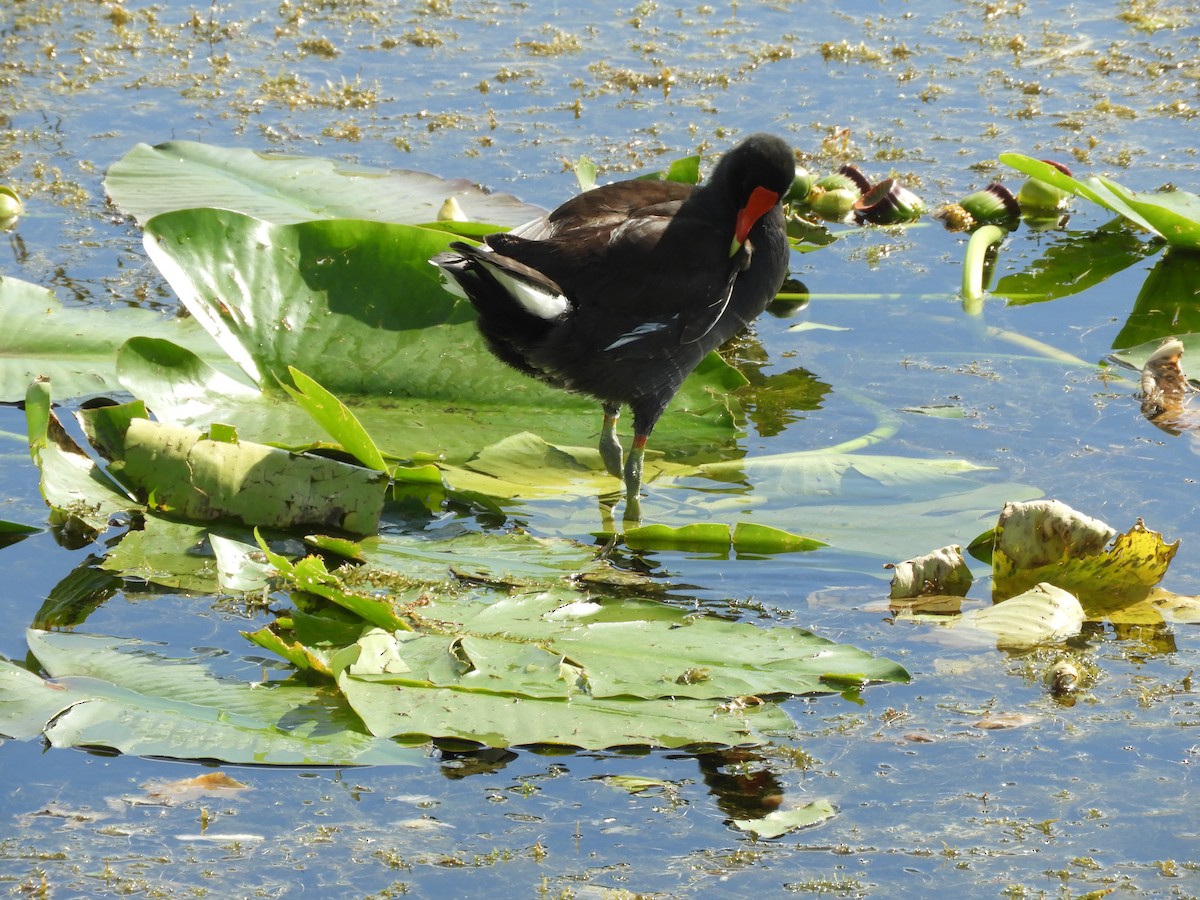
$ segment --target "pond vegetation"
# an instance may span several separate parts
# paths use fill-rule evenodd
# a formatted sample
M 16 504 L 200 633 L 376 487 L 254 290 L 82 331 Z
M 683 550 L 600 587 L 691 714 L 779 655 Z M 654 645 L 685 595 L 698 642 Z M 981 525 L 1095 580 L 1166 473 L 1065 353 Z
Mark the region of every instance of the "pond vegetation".
M 1200 8 L 1131 1 L 1086 8 L 950 1 L 855 10 L 828 3 L 630 6 L 616 17 L 547 5 L 473 3 L 148 5 L 20 2 L 0 11 L 0 211 L 9 255 L 0 269 L 7 630 L 0 641 L 0 746 L 13 780 L 0 798 L 0 882 L 33 895 L 435 894 L 498 890 L 554 896 L 806 894 L 959 896 L 1196 895 L 1194 747 L 1198 555 L 1189 354 L 1200 347 L 1200 185 L 1192 143 Z M 738 136 L 758 129 L 786 136 L 809 173 L 789 199 L 792 274 L 770 316 L 695 371 L 657 430 L 640 528 L 612 518 L 619 489 L 592 446 L 593 405 L 520 378 L 486 356 L 465 306 L 442 292 L 428 259 L 451 241 L 518 224 L 583 186 L 631 174 L 695 181 Z M 1007 185 L 1023 216 L 987 212 L 976 195 L 992 181 Z M 840 180 L 850 163 L 869 179 L 857 188 Z M 970 219 L 939 213 L 960 197 Z

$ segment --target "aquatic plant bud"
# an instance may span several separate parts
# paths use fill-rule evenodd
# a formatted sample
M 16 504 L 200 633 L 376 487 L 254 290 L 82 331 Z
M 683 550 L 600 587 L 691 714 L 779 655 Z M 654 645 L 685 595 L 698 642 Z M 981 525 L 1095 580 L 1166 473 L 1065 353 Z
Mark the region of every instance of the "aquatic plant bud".
M 22 202 L 16 192 L 7 186 L 0 185 L 0 229 L 6 229 L 12 226 L 24 211 Z
M 449 221 L 464 222 L 469 221 L 468 217 L 455 197 L 449 196 L 443 203 L 439 209 L 437 216 L 437 221 Z
M 1016 198 L 1023 213 L 1036 216 L 1063 210 L 1068 205 L 1071 193 L 1045 181 L 1030 177 L 1020 188 Z M 1049 160 L 1042 160 L 1071 178 L 1072 173 L 1065 165 Z
M 844 222 L 848 221 L 854 209 L 855 204 L 860 195 L 857 190 L 846 188 L 835 188 L 829 189 L 816 185 L 809 196 L 808 205 L 812 212 L 825 220 L 835 222 Z
M 948 204 L 937 211 L 933 216 L 943 222 L 949 231 L 972 231 L 983 224 L 1012 225 L 1020 215 L 1020 206 L 1016 198 L 1007 188 L 997 182 L 992 182 L 982 189 L 966 196 L 957 203 Z
M 873 224 L 887 225 L 913 221 L 926 212 L 927 208 L 923 201 L 914 193 L 891 177 L 880 182 L 855 202 L 854 213 L 856 220 Z
M 816 179 L 803 167 L 798 167 L 791 187 L 784 198 L 784 203 L 802 203 L 806 201 L 812 190 Z

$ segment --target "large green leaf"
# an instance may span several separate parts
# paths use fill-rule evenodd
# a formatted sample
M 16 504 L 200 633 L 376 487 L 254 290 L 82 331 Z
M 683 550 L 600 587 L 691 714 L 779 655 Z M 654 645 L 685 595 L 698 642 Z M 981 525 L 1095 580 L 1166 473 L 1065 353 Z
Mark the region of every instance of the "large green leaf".
M 59 398 L 68 398 L 117 389 L 115 373 L 116 349 L 134 333 L 168 339 L 192 348 L 211 361 L 225 358 L 198 324 L 190 318 L 173 318 L 151 310 L 129 307 L 107 309 L 92 307 L 63 307 L 51 292 L 37 285 L 0 275 L 0 359 L 0 402 L 14 402 L 22 399 L 29 384 L 37 377 L 51 378 Z
M 42 730 L 53 746 L 104 747 L 131 754 L 196 759 L 219 759 L 230 763 L 292 765 L 417 764 L 425 753 L 365 734 L 354 716 L 330 692 L 297 684 L 255 684 L 215 678 L 203 665 L 185 660 L 164 658 L 139 641 L 80 634 L 28 630 L 29 648 L 53 680 L 51 684 L 5 661 L 0 661 L 0 731 L 24 738 Z
M 299 157 L 209 145 L 188 141 L 173 141 L 153 146 L 138 144 L 110 168 L 103 184 L 116 205 L 143 224 L 159 213 L 198 207 L 217 207 L 238 211 L 280 224 L 332 218 L 369 219 L 384 222 L 415 224 L 434 221 L 443 203 L 451 196 L 472 221 L 493 223 L 510 227 L 540 216 L 544 211 L 508 195 L 489 192 L 465 180 L 445 180 L 430 174 L 399 170 L 381 170 L 330 159 Z
M 464 325 L 457 349 L 461 351 L 473 317 L 469 305 L 446 294 L 428 258 L 445 249 L 453 236 L 427 228 L 347 219 L 277 225 L 227 210 L 194 209 L 158 215 L 146 223 L 145 246 L 150 256 L 189 310 L 254 382 L 267 389 L 288 378 L 287 365 L 294 365 L 336 393 L 455 397 L 471 380 L 470 369 L 458 359 L 438 356 L 446 347 L 427 347 L 422 340 L 431 325 Z
M 1046 162 L 1015 153 L 1000 154 L 1000 161 L 1028 175 L 1090 200 L 1128 219 L 1136 225 L 1162 237 L 1170 246 L 1193 250 L 1200 249 L 1200 197 L 1187 191 L 1136 192 L 1102 175 L 1080 179 L 1067 175 Z
M 374 734 L 464 738 L 493 746 L 542 743 L 598 748 L 634 743 L 664 746 L 759 743 L 769 731 L 789 727 L 788 719 L 758 697 L 851 689 L 873 681 L 908 680 L 901 666 L 795 628 L 769 629 L 708 617 L 646 597 L 647 583 L 630 583 L 601 600 L 578 588 L 603 582 L 607 565 L 573 542 L 539 540 L 519 535 L 479 535 L 435 541 L 399 536 L 371 538 L 349 551 L 366 566 L 329 572 L 314 556 L 295 564 L 270 555 L 303 606 L 314 593 L 377 626 L 339 650 L 330 646 L 345 634 L 343 624 L 332 620 L 327 635 L 309 618 L 305 637 L 290 616 L 249 638 L 299 664 L 335 675 L 344 694 Z
M 545 386 L 500 364 L 482 345 L 470 306 L 445 292 L 428 258 L 446 246 L 451 236 L 428 228 L 350 220 L 310 222 L 277 227 L 228 210 L 197 209 L 159 215 L 147 223 L 146 248 L 191 312 L 266 395 L 290 379 L 288 366 L 294 366 L 345 402 L 384 452 L 402 458 L 421 451 L 458 462 L 505 435 L 529 429 L 554 442 L 575 442 L 596 432 L 599 414 L 595 403 Z M 728 440 L 733 434 L 728 391 L 745 380 L 713 354 L 690 377 L 657 431 L 674 445 L 706 446 Z M 178 352 L 151 354 L 147 344 L 129 350 L 129 366 L 143 373 L 129 387 L 149 401 L 159 415 L 175 419 L 172 400 L 187 401 L 179 413 L 191 416 L 201 376 L 199 363 Z M 263 439 L 252 423 L 254 403 L 237 402 L 243 414 L 234 421 L 249 438 Z M 154 399 L 143 394 L 157 378 L 162 382 Z M 224 414 L 228 406 L 214 390 L 212 400 Z M 133 349 L 143 358 L 134 364 Z
M 1104 176 L 1096 176 L 1096 180 L 1118 198 L 1127 210 L 1132 210 L 1151 226 L 1152 230 L 1165 239 L 1170 246 L 1200 251 L 1200 196 L 1186 191 L 1178 190 L 1155 192 L 1135 192 Z

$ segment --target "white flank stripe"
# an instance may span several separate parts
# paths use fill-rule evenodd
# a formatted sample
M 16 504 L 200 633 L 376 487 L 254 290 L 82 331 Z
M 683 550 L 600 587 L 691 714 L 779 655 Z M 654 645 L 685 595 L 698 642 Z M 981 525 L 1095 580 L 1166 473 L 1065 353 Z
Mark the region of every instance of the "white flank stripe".
M 567 309 L 568 301 L 562 294 L 539 287 L 513 276 L 502 268 L 481 259 L 480 261 L 500 283 L 511 297 L 530 313 L 539 317 L 549 320 L 557 318 Z

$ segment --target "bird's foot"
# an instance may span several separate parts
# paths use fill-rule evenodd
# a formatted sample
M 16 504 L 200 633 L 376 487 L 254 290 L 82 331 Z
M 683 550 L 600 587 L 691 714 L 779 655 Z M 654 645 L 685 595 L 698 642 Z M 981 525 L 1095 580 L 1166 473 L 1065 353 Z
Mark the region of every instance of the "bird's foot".
M 623 468 L 623 451 L 616 432 L 616 424 L 619 413 L 609 413 L 606 410 L 599 446 L 600 455 L 608 474 L 621 479 Z
M 644 450 L 646 439 L 644 435 L 636 435 L 624 471 L 624 475 L 626 494 L 626 500 L 623 518 L 626 522 L 641 522 L 641 511 L 640 496 L 643 472 Z
M 622 520 L 627 524 L 631 524 L 635 525 L 640 524 L 642 518 L 640 497 L 637 492 L 632 492 L 626 494 L 626 500 Z

